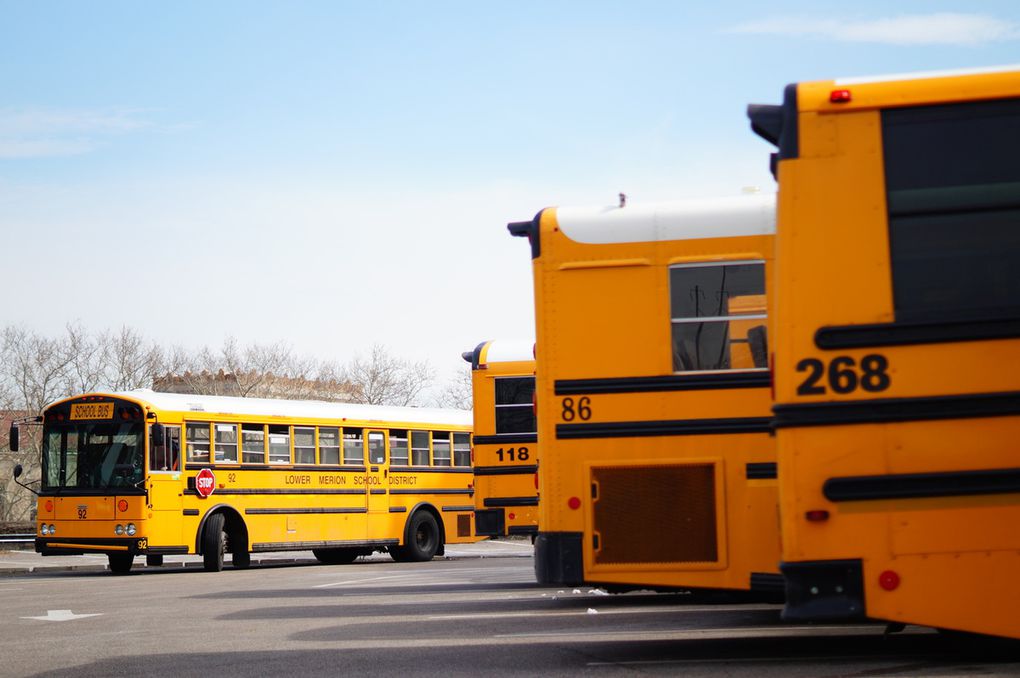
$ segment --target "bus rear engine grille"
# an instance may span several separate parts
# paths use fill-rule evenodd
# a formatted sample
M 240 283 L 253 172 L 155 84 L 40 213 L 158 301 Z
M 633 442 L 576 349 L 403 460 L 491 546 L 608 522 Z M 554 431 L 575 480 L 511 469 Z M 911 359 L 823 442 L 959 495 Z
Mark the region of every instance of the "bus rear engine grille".
M 633 467 L 596 467 L 592 469 L 592 479 L 598 491 L 593 504 L 594 529 L 597 536 L 594 560 L 596 564 L 716 562 L 718 558 L 716 519 L 715 468 L 713 464 L 688 464 Z

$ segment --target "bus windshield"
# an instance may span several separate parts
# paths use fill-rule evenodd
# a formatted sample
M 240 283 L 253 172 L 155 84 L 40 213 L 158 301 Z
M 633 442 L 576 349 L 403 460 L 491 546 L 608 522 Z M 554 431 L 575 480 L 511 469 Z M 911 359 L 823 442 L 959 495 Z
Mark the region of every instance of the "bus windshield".
M 144 448 L 142 442 L 142 422 L 113 423 L 105 422 L 81 422 L 68 424 L 48 425 L 44 428 L 42 463 L 43 491 L 70 488 L 92 490 L 105 490 L 111 488 L 136 487 L 142 482 L 144 475 Z

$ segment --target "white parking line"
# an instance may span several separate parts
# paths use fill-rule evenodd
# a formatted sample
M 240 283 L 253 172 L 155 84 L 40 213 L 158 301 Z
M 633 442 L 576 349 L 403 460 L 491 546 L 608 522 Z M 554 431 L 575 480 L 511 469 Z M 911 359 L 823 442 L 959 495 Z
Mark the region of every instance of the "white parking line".
M 413 578 L 420 575 L 414 574 L 402 574 L 400 575 L 394 575 L 356 579 L 325 584 L 316 585 L 312 587 L 317 589 L 322 588 L 327 588 L 352 584 L 361 584 L 367 582 L 385 580 Z

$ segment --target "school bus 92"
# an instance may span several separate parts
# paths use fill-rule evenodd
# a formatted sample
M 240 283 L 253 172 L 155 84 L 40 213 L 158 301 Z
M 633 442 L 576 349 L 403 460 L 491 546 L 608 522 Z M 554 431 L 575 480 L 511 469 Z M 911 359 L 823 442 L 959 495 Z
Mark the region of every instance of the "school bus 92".
M 136 556 L 145 556 L 149 564 L 161 564 L 165 554 L 202 554 L 206 571 L 221 570 L 228 552 L 235 568 L 249 567 L 252 552 L 311 549 L 322 563 L 344 563 L 374 551 L 388 551 L 395 560 L 427 560 L 443 552 L 444 542 L 476 541 L 471 529 L 474 507 L 470 445 L 471 413 L 466 411 L 372 406 L 321 402 L 189 395 L 139 391 L 85 394 L 53 403 L 42 412 L 42 477 L 38 500 L 36 550 L 44 555 L 107 554 L 113 573 L 128 572 Z

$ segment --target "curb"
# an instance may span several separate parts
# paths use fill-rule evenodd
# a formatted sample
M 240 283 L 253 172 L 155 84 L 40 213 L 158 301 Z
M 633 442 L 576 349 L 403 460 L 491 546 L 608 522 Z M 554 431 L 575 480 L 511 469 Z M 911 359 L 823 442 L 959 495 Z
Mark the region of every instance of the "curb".
M 26 575 L 55 574 L 73 572 L 110 572 L 107 564 L 73 564 L 69 565 L 55 564 L 53 565 L 32 565 L 5 567 L 0 567 L 0 578 Z M 314 558 L 301 557 L 289 558 L 261 558 L 253 557 L 250 565 L 254 567 L 285 565 L 319 565 L 319 561 Z M 170 562 L 160 566 L 148 566 L 143 562 L 132 565 L 132 572 L 151 570 L 200 570 L 204 567 L 200 559 L 195 561 Z M 524 553 L 486 554 L 466 554 L 435 556 L 433 561 L 444 561 L 503 558 L 525 558 L 533 556 L 529 551 Z M 374 560 L 357 562 L 391 562 L 387 557 Z M 225 563 L 224 570 L 235 570 L 229 563 Z

